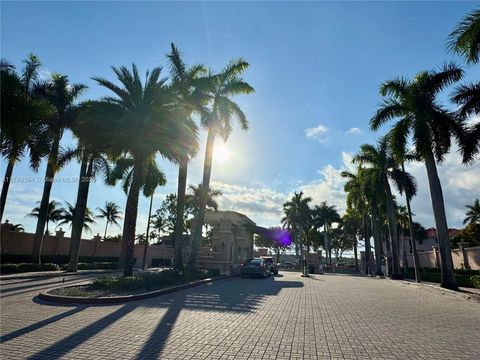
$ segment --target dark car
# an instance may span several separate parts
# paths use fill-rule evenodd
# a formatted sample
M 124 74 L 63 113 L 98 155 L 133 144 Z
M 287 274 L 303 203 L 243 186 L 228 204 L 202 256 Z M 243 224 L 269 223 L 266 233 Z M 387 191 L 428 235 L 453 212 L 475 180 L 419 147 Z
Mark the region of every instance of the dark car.
M 265 278 L 269 276 L 270 272 L 267 265 L 263 259 L 259 258 L 255 258 L 253 259 L 248 259 L 242 264 L 240 274 L 242 278 L 249 276 L 259 276 Z
M 275 275 L 279 274 L 278 273 L 278 266 L 276 262 L 273 257 L 269 257 L 264 256 L 260 257 L 263 259 L 271 273 Z

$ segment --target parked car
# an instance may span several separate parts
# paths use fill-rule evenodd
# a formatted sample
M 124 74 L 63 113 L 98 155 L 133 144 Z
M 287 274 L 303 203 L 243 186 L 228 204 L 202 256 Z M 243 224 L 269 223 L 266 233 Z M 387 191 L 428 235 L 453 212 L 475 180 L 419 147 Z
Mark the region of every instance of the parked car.
M 268 268 L 272 274 L 277 275 L 278 273 L 278 265 L 276 262 L 273 257 L 269 257 L 263 256 L 261 257 L 267 265 Z
M 267 265 L 263 259 L 259 258 L 247 259 L 241 266 L 240 274 L 242 278 L 249 276 L 259 276 L 265 278 L 270 275 L 270 271 Z

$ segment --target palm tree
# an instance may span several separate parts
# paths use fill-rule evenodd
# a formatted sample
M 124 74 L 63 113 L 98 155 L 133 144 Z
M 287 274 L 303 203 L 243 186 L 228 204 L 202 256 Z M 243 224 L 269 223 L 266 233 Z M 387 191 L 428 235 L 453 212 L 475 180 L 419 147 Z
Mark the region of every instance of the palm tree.
M 469 224 L 480 224 L 480 200 L 476 198 L 473 205 L 466 205 L 466 206 L 468 210 L 466 213 L 466 217 L 463 222 L 464 225 Z
M 438 103 L 436 98 L 439 92 L 449 85 L 461 79 L 463 71 L 451 63 L 444 66 L 438 71 L 424 71 L 418 74 L 414 80 L 400 79 L 390 80 L 381 85 L 380 92 L 382 96 L 388 96 L 370 121 L 371 129 L 376 130 L 392 119 L 399 119 L 395 125 L 395 138 L 392 143 L 394 153 L 401 152 L 398 147 L 405 148 L 411 134 L 416 155 L 425 163 L 428 179 L 440 250 L 442 274 L 441 286 L 447 288 L 454 289 L 458 288 L 453 272 L 453 264 L 448 234 L 448 230 L 441 184 L 438 175 L 436 163 L 443 161 L 445 154 L 450 150 L 452 136 L 462 139 L 463 135 L 462 121 L 446 110 Z
M 14 224 L 10 229 L 11 232 L 24 232 L 25 230 L 22 224 Z
M 450 34 L 448 38 L 447 46 L 450 51 L 464 57 L 468 63 L 476 63 L 479 61 L 480 49 L 480 10 L 477 9 L 468 14 L 456 27 Z
M 172 42 L 171 47 L 171 52 L 167 55 L 170 65 L 170 71 L 172 82 L 171 87 L 176 96 L 179 104 L 183 110 L 183 118 L 179 120 L 184 122 L 191 131 L 191 140 L 185 139 L 186 143 L 191 146 L 184 147 L 188 152 L 177 154 L 180 159 L 179 164 L 178 184 L 177 193 L 177 210 L 174 234 L 175 262 L 175 266 L 179 269 L 183 268 L 182 249 L 182 240 L 183 230 L 182 226 L 185 208 L 185 198 L 187 182 L 188 163 L 190 159 L 194 157 L 198 151 L 197 128 L 196 124 L 190 118 L 193 112 L 203 114 L 205 102 L 209 99 L 203 95 L 200 77 L 206 74 L 207 70 L 203 65 L 199 65 L 188 67 L 183 60 L 180 51 Z
M 51 115 L 51 106 L 46 102 L 32 97 L 33 82 L 37 80 L 38 70 L 41 65 L 39 59 L 31 53 L 24 62 L 25 66 L 20 76 L 15 71 L 15 67 L 3 59 L 0 66 L 1 80 L 0 84 L 1 102 L 1 129 L 0 134 L 1 154 L 7 161 L 7 165 L 0 198 L 0 223 L 3 216 L 10 183 L 14 167 L 17 161 L 24 156 L 28 149 L 31 168 L 37 172 L 41 158 L 44 154 L 47 139 L 42 133 L 44 129 L 41 121 Z
M 82 84 L 70 84 L 67 76 L 59 74 L 52 74 L 51 78 L 45 82 L 41 83 L 37 83 L 33 91 L 35 95 L 51 104 L 55 110 L 53 115 L 47 119 L 45 124 L 47 137 L 51 139 L 48 150 L 48 156 L 43 193 L 40 205 L 40 214 L 38 218 L 34 239 L 32 253 L 32 258 L 37 260 L 40 264 L 40 257 L 43 240 L 43 235 L 45 227 L 46 217 L 52 187 L 55 175 L 76 153 L 70 149 L 64 150 L 59 146 L 65 130 L 71 127 L 75 120 L 77 110 L 76 99 L 85 91 L 86 86 Z
M 411 207 L 410 202 L 416 191 L 416 186 L 414 183 L 415 189 L 408 189 L 408 182 L 405 176 L 403 176 L 402 179 L 406 203 L 406 209 L 408 217 L 408 227 L 410 235 L 411 250 L 413 251 L 413 260 L 415 276 L 415 282 L 421 283 L 420 266 L 416 244 L 415 231 L 414 231 Z M 404 174 L 406 174 L 405 167 L 405 161 L 416 160 L 415 156 L 407 152 L 407 149 L 401 144 L 397 144 L 392 146 L 392 142 L 402 138 L 395 134 L 395 131 L 399 130 L 399 128 L 393 128 L 387 136 L 393 157 L 397 163 L 401 164 L 401 169 Z
M 352 208 L 348 208 L 342 218 L 343 227 L 345 235 L 352 238 L 354 254 L 355 266 L 355 271 L 358 272 L 358 265 L 357 242 L 357 236 L 360 232 L 361 228 L 361 218 L 356 210 Z
M 65 201 L 66 207 L 62 211 L 59 217 L 58 223 L 56 227 L 63 225 L 69 225 L 70 228 L 72 228 L 72 224 L 74 223 L 76 207 L 69 203 Z M 88 208 L 86 208 L 84 221 L 83 224 L 83 229 L 86 231 L 91 232 L 90 225 L 96 224 L 95 223 L 92 211 Z
M 290 200 L 283 204 L 284 213 L 286 218 L 291 225 L 294 236 L 298 240 L 299 246 L 299 262 L 302 266 L 303 270 L 303 244 L 302 240 L 303 236 L 303 231 L 309 222 L 312 215 L 312 212 L 309 205 L 313 199 L 310 197 L 304 197 L 302 191 L 298 193 L 296 191 Z
M 169 160 L 177 162 L 181 160 L 175 157 L 183 147 L 186 153 L 189 147 L 182 139 L 190 138 L 191 130 L 185 123 L 179 120 L 182 116 L 182 110 L 177 106 L 174 94 L 165 84 L 166 80 L 161 78 L 161 68 L 158 67 L 147 73 L 143 85 L 136 65 L 132 64 L 131 70 L 126 67 L 112 68 L 122 86 L 118 86 L 108 80 L 101 78 L 93 78 L 97 83 L 113 92 L 115 96 L 105 98 L 99 101 L 92 101 L 87 104 L 89 108 L 86 118 L 96 130 L 96 139 L 103 143 L 108 152 L 113 158 L 124 159 L 122 166 L 125 172 L 111 178 L 123 178 L 123 189 L 128 191 L 123 230 L 124 276 L 131 276 L 133 271 L 133 256 L 138 205 L 140 189 L 143 188 L 145 196 L 150 196 L 158 183 L 159 176 L 146 176 L 154 173 L 159 175 L 160 171 L 156 165 L 155 158 L 157 154 Z M 131 171 L 126 171 L 129 166 Z
M 97 207 L 97 210 L 101 213 L 94 217 L 101 219 L 105 219 L 105 232 L 102 238 L 107 239 L 107 233 L 108 225 L 115 225 L 121 227 L 118 221 L 122 218 L 122 214 L 120 210 L 120 206 L 116 204 L 112 201 L 106 201 L 103 208 Z
M 336 209 L 336 205 L 329 205 L 326 201 L 322 201 L 320 205 L 315 206 L 313 213 L 315 224 L 317 228 L 323 226 L 324 238 L 324 246 L 326 257 L 328 260 L 329 264 L 331 264 L 331 249 L 329 237 L 329 232 L 331 231 L 331 227 L 332 223 L 338 223 L 341 219 Z
M 395 211 L 394 199 L 390 188 L 389 179 L 393 182 L 396 188 L 402 191 L 404 187 L 404 177 L 408 184 L 408 188 L 414 193 L 416 187 L 412 176 L 402 171 L 393 157 L 387 143 L 387 138 L 381 139 L 376 147 L 368 144 L 362 145 L 359 152 L 353 157 L 353 162 L 365 165 L 364 172 L 373 189 L 381 189 L 385 196 L 386 203 L 387 217 L 389 228 L 392 256 L 392 278 L 402 278 L 400 269 L 398 252 L 399 244 L 397 228 L 398 224 Z
M 50 201 L 47 209 L 46 222 L 46 226 L 45 235 L 50 235 L 49 228 L 49 223 L 51 222 L 55 224 L 62 219 L 62 215 L 65 209 L 63 207 L 59 207 L 60 203 L 55 200 Z M 30 217 L 38 219 L 40 212 L 40 207 L 38 206 L 33 208 L 31 212 L 25 216 Z M 36 203 L 40 205 L 40 201 Z
M 192 212 L 196 213 L 199 211 L 200 203 L 201 190 L 202 184 L 196 185 L 189 185 L 188 189 L 190 190 L 190 194 L 187 194 L 187 198 L 186 202 L 189 203 Z M 206 208 L 209 210 L 218 211 L 218 203 L 216 198 L 223 195 L 221 190 L 209 187 L 207 194 Z
M 211 174 L 213 150 L 214 142 L 216 137 L 220 136 L 226 141 L 231 133 L 233 125 L 232 118 L 236 117 L 242 129 L 247 131 L 248 127 L 248 122 L 245 114 L 235 102 L 230 99 L 230 97 L 241 94 L 247 94 L 251 93 L 255 90 L 246 82 L 241 77 L 242 73 L 248 68 L 249 64 L 244 59 L 237 59 L 229 63 L 219 74 L 215 74 L 208 77 L 208 86 L 207 94 L 211 104 L 210 108 L 202 114 L 202 126 L 208 130 L 207 141 L 205 155 L 203 177 L 201 191 L 199 212 L 196 217 L 190 256 L 187 266 L 190 268 L 194 268 L 198 250 L 202 241 L 202 229 L 204 221 L 206 204 Z

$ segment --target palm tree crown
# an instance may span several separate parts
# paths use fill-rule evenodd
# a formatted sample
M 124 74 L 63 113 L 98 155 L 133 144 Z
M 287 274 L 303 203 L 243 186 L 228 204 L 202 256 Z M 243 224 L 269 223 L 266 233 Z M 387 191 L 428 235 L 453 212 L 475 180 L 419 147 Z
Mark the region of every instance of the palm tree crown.
M 467 208 L 466 217 L 463 222 L 465 224 L 480 224 L 480 200 L 476 199 L 473 205 L 466 205 Z

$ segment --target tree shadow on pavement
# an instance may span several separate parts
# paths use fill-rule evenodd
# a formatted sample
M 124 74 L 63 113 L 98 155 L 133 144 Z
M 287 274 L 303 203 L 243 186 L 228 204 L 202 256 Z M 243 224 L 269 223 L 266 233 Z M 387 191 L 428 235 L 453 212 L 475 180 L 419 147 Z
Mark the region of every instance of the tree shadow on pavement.
M 272 278 L 266 279 L 235 279 L 228 279 L 146 300 L 141 300 L 125 304 L 107 315 L 63 338 L 31 356 L 27 359 L 58 359 L 110 326 L 137 308 L 153 308 L 166 309 L 166 311 L 150 312 L 148 316 L 153 316 L 158 313 L 158 319 L 154 321 L 156 324 L 136 357 L 138 359 L 147 359 L 158 358 L 164 349 L 182 310 L 209 312 L 231 312 L 241 314 L 246 314 L 257 311 L 269 296 L 276 296 L 283 288 L 298 288 L 303 287 L 303 283 L 299 281 L 284 281 Z M 84 305 L 77 305 L 69 310 L 7 334 L 1 337 L 2 343 L 19 337 L 74 315 L 92 306 Z M 191 324 L 192 327 L 201 326 L 201 324 Z M 36 300 L 44 305 L 51 304 Z M 99 305 L 108 308 L 111 306 Z M 185 342 L 190 340 L 186 337 Z
M 223 312 L 235 312 L 245 314 L 256 311 L 267 297 L 276 295 L 284 288 L 296 288 L 303 287 L 303 283 L 296 281 L 282 281 L 271 279 L 262 280 L 258 279 L 234 279 L 238 286 L 232 287 L 228 287 L 228 281 L 223 281 L 215 286 L 210 285 L 199 288 L 191 292 L 182 291 L 174 296 L 172 303 L 169 307 L 166 314 L 162 316 L 157 325 L 144 345 L 136 359 L 155 359 L 159 357 L 167 342 L 171 332 L 182 310 L 186 309 L 189 310 Z M 190 341 L 186 337 L 185 342 Z M 192 324 L 193 327 L 199 324 Z

